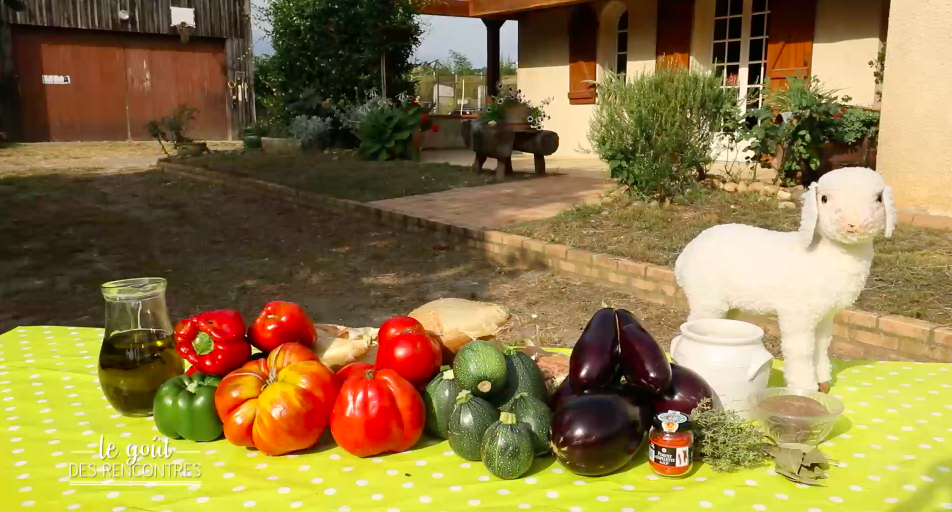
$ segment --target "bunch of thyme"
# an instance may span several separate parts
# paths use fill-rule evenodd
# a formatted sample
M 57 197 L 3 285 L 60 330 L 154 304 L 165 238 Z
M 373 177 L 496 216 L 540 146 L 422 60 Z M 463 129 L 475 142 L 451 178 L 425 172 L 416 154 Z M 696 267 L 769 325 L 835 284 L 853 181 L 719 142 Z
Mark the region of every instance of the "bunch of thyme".
M 770 443 L 755 425 L 743 419 L 737 412 L 723 409 L 713 409 L 710 399 L 705 398 L 700 401 L 697 408 L 693 410 L 691 416 L 695 426 L 696 446 L 699 453 L 715 472 L 731 472 L 741 469 L 751 469 L 763 466 L 771 457 L 767 450 Z

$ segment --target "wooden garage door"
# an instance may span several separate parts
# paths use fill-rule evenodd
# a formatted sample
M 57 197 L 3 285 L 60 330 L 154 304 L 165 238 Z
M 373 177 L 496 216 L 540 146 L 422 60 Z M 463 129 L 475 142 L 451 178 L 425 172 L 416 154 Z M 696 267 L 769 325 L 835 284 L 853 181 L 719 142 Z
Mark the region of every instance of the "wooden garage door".
M 149 119 L 168 115 L 176 105 L 184 103 L 200 111 L 190 135 L 199 138 L 217 140 L 228 138 L 226 105 L 227 85 L 223 39 L 194 39 L 183 45 L 175 36 L 143 35 L 97 31 L 43 28 L 14 25 L 12 29 L 13 52 L 20 96 L 20 139 L 27 141 L 119 140 L 148 138 L 143 126 Z M 48 82 L 63 82 L 57 77 L 68 77 L 68 83 L 44 83 L 44 75 Z

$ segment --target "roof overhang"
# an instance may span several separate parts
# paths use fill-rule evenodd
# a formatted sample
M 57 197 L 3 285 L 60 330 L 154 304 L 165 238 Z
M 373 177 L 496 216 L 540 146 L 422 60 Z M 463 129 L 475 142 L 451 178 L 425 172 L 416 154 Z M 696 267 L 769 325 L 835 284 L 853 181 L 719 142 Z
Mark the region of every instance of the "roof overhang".
M 444 16 L 469 17 L 507 17 L 507 15 L 529 11 L 583 3 L 592 0 L 430 0 L 421 7 L 421 13 L 426 14 Z

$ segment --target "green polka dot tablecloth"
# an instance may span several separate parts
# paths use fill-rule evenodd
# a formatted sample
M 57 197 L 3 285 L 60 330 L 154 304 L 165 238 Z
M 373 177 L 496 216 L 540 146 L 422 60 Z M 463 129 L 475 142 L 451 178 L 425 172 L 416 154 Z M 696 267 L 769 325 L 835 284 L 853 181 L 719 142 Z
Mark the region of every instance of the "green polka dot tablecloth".
M 653 475 L 643 453 L 622 472 L 590 479 L 572 474 L 550 457 L 536 460 L 528 476 L 507 482 L 491 476 L 480 462 L 468 462 L 454 455 L 446 442 L 425 438 L 411 451 L 368 459 L 355 458 L 326 440 L 308 452 L 274 458 L 232 445 L 223 439 L 208 443 L 169 441 L 159 437 L 151 419 L 122 417 L 109 406 L 98 387 L 96 366 L 102 330 L 61 327 L 28 327 L 0 334 L 0 487 L 3 511 L 193 511 L 199 509 L 220 511 L 301 509 L 335 511 L 507 511 L 525 509 L 551 511 L 694 511 L 698 510 L 831 512 L 848 510 L 866 512 L 952 510 L 952 365 L 891 362 L 834 362 L 838 376 L 831 392 L 844 400 L 846 416 L 822 450 L 837 461 L 824 487 L 811 488 L 791 483 L 768 468 L 725 474 L 715 473 L 702 463 L 685 479 L 666 479 Z M 107 461 L 99 458 L 100 444 L 115 444 L 116 457 Z M 130 445 L 148 453 L 129 465 Z M 113 469 L 104 475 L 105 462 Z

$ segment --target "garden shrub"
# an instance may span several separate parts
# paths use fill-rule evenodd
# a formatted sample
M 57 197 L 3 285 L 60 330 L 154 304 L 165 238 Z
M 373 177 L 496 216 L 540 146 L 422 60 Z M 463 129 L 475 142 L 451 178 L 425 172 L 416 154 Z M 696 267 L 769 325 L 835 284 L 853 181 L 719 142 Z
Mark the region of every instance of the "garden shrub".
M 292 122 L 289 128 L 292 137 L 301 140 L 302 146 L 309 147 L 314 146 L 323 147 L 326 143 L 332 128 L 332 122 L 330 118 L 323 118 L 316 116 L 301 115 L 296 117 Z
M 842 102 L 852 101 L 849 96 L 838 97 L 835 92 L 827 89 L 815 77 L 799 78 L 790 77 L 786 88 L 771 87 L 769 80 L 764 89 L 766 93 L 762 108 L 749 110 L 747 114 L 751 123 L 742 130 L 741 138 L 750 140 L 750 164 L 758 164 L 771 160 L 780 151 L 783 157 L 775 166 L 782 183 L 788 185 L 811 181 L 819 175 L 823 161 L 824 146 L 828 143 L 844 143 L 850 145 L 858 143 L 865 137 L 875 139 L 878 131 L 879 113 L 857 108 L 848 108 Z
M 609 165 L 612 177 L 639 194 L 661 200 L 682 195 L 696 186 L 697 179 L 704 177 L 707 169 L 714 160 L 714 148 L 718 138 L 724 136 L 731 137 L 740 124 L 740 114 L 735 91 L 722 88 L 719 77 L 701 70 L 660 68 L 651 73 L 644 73 L 629 78 L 609 72 L 597 85 L 599 99 L 589 126 L 588 136 L 594 152 Z
M 424 113 L 421 107 L 415 103 L 409 104 L 404 100 L 395 103 L 382 99 L 368 102 L 370 106 L 358 115 L 363 117 L 356 131 L 360 144 L 357 149 L 357 153 L 362 159 L 383 161 L 397 159 L 415 158 L 412 135 L 420 130 Z M 358 114 L 352 114 L 351 119 L 357 118 Z

